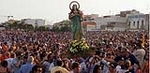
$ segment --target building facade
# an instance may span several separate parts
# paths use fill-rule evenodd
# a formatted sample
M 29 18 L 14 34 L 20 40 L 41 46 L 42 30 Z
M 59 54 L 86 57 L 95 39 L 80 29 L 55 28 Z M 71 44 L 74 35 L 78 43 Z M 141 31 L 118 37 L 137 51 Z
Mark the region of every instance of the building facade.
M 98 14 L 93 14 L 89 15 L 84 15 L 83 19 L 84 17 L 84 21 L 92 22 L 96 20 L 95 19 L 99 17 Z
M 86 31 L 95 31 L 96 27 L 96 23 L 94 22 L 89 22 L 86 21 L 82 22 L 83 31 L 85 32 Z
M 84 15 L 84 18 L 82 23 L 84 31 L 95 31 L 96 30 L 98 26 L 97 25 L 99 21 L 98 19 L 98 17 L 99 19 L 98 14 L 93 14 L 89 15 Z
M 112 15 L 111 15 L 100 17 L 96 14 L 86 15 L 84 17 L 84 21 L 89 22 L 95 22 L 96 24 L 95 30 L 107 30 L 118 31 L 133 30 L 149 30 L 150 26 L 150 14 L 145 14 L 138 12 L 140 11 L 132 10 L 129 10 L 125 11 L 121 11 L 120 14 Z
M 130 30 L 149 30 L 149 18 L 150 14 L 134 13 L 130 14 L 128 14 L 127 17 L 127 27 L 128 25 L 127 29 Z
M 98 25 L 97 23 L 98 28 L 100 28 L 102 30 L 106 30 L 119 31 L 124 31 L 126 28 L 126 18 L 118 16 L 106 16 L 98 18 L 99 20 Z
M 40 19 L 22 19 L 21 22 L 24 22 L 26 24 L 31 24 L 35 27 L 36 26 L 43 26 L 48 25 L 46 22 L 46 20 Z

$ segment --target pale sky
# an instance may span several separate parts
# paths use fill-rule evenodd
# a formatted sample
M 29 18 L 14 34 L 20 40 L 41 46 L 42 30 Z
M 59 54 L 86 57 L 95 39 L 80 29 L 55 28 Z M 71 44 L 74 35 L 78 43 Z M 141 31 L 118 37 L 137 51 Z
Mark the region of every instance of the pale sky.
M 53 23 L 63 20 L 68 19 L 68 13 L 70 12 L 69 7 L 69 3 L 74 0 L 0 0 L 0 22 L 8 20 L 7 19 L 7 18 L 2 16 L 6 16 L 10 15 L 14 16 L 14 19 L 18 19 L 29 18 L 34 19 L 38 18 L 45 19 Z M 80 10 L 83 11 L 84 14 L 99 14 L 99 16 L 101 16 L 115 14 L 119 13 L 121 11 L 130 10 L 135 9 L 141 12 L 142 13 L 150 13 L 150 0 L 75 0 L 78 1 L 80 4 Z

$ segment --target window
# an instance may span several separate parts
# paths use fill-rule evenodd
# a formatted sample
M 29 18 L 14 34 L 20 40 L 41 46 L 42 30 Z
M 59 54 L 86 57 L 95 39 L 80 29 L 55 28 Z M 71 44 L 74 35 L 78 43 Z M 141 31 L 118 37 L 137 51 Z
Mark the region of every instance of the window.
M 139 29 L 139 21 L 137 21 L 137 29 Z
M 142 20 L 141 25 L 141 27 L 139 28 L 144 29 L 144 20 Z
M 135 20 L 133 23 L 133 26 L 135 26 Z
M 144 20 L 142 20 L 141 24 L 144 25 Z
M 131 22 L 129 22 L 128 25 L 129 27 L 131 24 Z

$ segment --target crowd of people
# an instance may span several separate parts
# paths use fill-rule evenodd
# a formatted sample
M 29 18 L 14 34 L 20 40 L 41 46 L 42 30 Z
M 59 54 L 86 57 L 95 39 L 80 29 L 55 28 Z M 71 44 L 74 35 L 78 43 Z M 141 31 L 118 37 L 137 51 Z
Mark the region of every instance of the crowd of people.
M 0 31 L 0 73 L 149 73 L 150 66 L 149 65 L 149 44 L 150 40 L 149 38 L 148 31 L 91 31 L 85 32 L 85 37 L 88 44 L 93 51 L 88 57 L 84 58 L 82 56 L 66 57 L 63 55 L 67 55 L 70 43 L 72 41 L 70 32 L 55 32 L 49 31 L 37 32 L 33 31 L 27 32 L 15 30 L 3 30 L 5 31 Z

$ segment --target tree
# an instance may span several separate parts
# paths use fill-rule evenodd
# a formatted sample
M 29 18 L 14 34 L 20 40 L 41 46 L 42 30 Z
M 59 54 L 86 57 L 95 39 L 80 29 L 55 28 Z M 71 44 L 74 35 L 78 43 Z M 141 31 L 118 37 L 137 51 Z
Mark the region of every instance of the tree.
M 52 31 L 58 31 L 56 32 L 60 31 L 59 27 L 55 26 L 53 26 Z
M 19 21 L 15 21 L 12 23 L 6 22 L 5 24 L 5 28 L 8 29 L 12 29 L 16 30 L 20 29 L 27 30 L 34 30 L 34 28 L 32 24 L 26 24 L 23 22 Z M 6 24 L 7 24 L 7 25 L 6 26 Z
M 30 24 L 26 24 L 28 30 L 34 30 L 34 29 L 33 25 Z
M 10 29 L 14 29 L 14 30 L 18 29 L 18 25 L 19 27 L 18 22 L 19 21 L 15 21 L 12 23 L 7 23 L 8 25 L 9 30 Z
M 62 32 L 71 31 L 71 21 L 67 20 L 62 20 L 64 21 L 61 21 L 57 23 L 56 22 L 53 26 L 53 29 L 51 30 L 59 32 L 61 31 Z
M 49 28 L 44 26 L 38 26 L 40 27 L 36 27 L 35 31 L 49 31 Z

